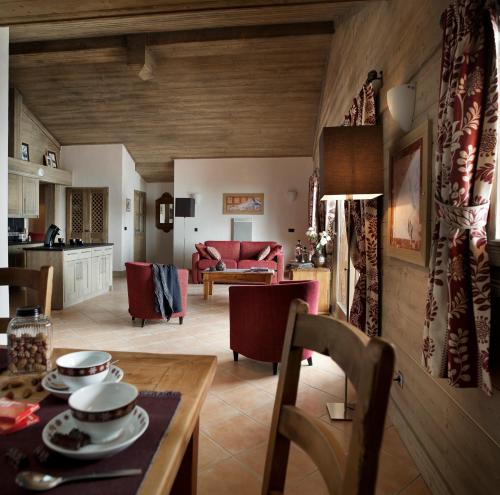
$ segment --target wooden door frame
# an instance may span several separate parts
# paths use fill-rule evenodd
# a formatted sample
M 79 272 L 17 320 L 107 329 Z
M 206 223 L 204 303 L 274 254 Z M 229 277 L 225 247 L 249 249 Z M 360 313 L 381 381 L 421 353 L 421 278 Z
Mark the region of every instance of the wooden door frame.
M 146 238 L 147 204 L 146 202 L 147 196 L 145 191 L 134 189 L 134 208 L 133 213 L 134 219 L 133 223 L 134 233 L 134 244 L 133 248 L 134 252 L 133 259 L 138 262 L 136 254 L 136 217 L 135 204 L 136 194 L 143 197 L 143 213 L 142 211 L 143 219 L 143 224 L 144 228 L 143 232 L 144 242 L 143 240 L 144 246 L 144 260 L 147 258 L 146 253 L 146 246 L 147 238 Z

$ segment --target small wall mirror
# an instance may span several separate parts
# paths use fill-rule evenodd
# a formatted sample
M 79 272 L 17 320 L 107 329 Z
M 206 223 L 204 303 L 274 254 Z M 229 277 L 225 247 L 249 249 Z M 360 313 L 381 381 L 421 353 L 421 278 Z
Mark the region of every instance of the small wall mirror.
M 172 196 L 168 193 L 164 193 L 161 197 L 156 200 L 156 227 L 166 232 L 168 232 L 173 229 L 174 219 L 174 201 Z

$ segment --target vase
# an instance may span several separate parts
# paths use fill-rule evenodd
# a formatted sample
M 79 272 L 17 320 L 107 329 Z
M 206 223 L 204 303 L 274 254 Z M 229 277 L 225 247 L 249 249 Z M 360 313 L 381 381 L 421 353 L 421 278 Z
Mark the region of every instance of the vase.
M 315 251 L 311 258 L 311 260 L 313 264 L 316 268 L 324 267 L 326 263 L 326 258 L 323 253 L 316 251 Z
M 223 271 L 227 268 L 226 267 L 225 263 L 221 260 L 219 260 L 215 267 L 217 271 Z

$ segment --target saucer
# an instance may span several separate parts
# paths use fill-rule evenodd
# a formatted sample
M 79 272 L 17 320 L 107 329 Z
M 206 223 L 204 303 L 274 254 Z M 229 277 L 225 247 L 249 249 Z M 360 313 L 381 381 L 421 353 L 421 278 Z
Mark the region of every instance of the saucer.
M 41 384 L 44 389 L 55 396 L 67 400 L 72 393 L 79 389 L 79 388 L 60 389 L 52 385 L 61 383 L 61 380 L 56 369 L 48 373 L 42 380 Z M 113 365 L 110 367 L 107 375 L 101 383 L 108 383 L 119 382 L 123 379 L 124 373 L 122 369 Z
M 84 460 L 94 460 L 112 456 L 127 448 L 143 435 L 149 424 L 149 417 L 146 411 L 139 406 L 136 406 L 131 414 L 130 420 L 118 437 L 113 440 L 103 444 L 90 444 L 83 447 L 78 450 L 70 450 L 62 447 L 51 442 L 52 435 L 57 432 L 66 434 L 76 427 L 71 411 L 69 409 L 61 413 L 50 420 L 44 428 L 42 434 L 42 439 L 45 445 L 52 450 L 70 458 Z

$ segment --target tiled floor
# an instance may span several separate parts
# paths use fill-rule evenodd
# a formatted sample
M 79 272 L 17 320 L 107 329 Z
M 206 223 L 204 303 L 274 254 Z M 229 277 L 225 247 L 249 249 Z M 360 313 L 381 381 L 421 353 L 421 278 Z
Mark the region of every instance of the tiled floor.
M 215 379 L 202 412 L 199 469 L 199 494 L 260 494 L 266 446 L 277 378 L 272 375 L 270 364 L 254 362 L 243 357 L 235 364 L 229 347 L 228 286 L 215 286 L 213 300 L 203 301 L 201 286 L 189 286 L 188 312 L 183 325 L 162 322 L 150 323 L 144 328 L 133 326 L 128 313 L 126 286 L 123 278 L 117 278 L 112 292 L 65 310 L 53 312 L 56 346 L 65 347 L 164 353 L 215 354 L 219 360 Z M 326 414 L 325 403 L 341 399 L 343 391 L 343 375 L 329 358 L 315 355 L 313 367 L 304 366 L 302 370 L 298 404 L 329 424 L 341 443 L 347 449 L 350 432 L 349 423 L 331 423 Z M 388 419 L 382 449 L 377 494 L 425 495 L 430 493 L 394 427 Z M 286 488 L 286 494 L 311 494 L 320 495 L 328 492 L 314 465 L 300 449 L 293 447 L 290 460 Z

